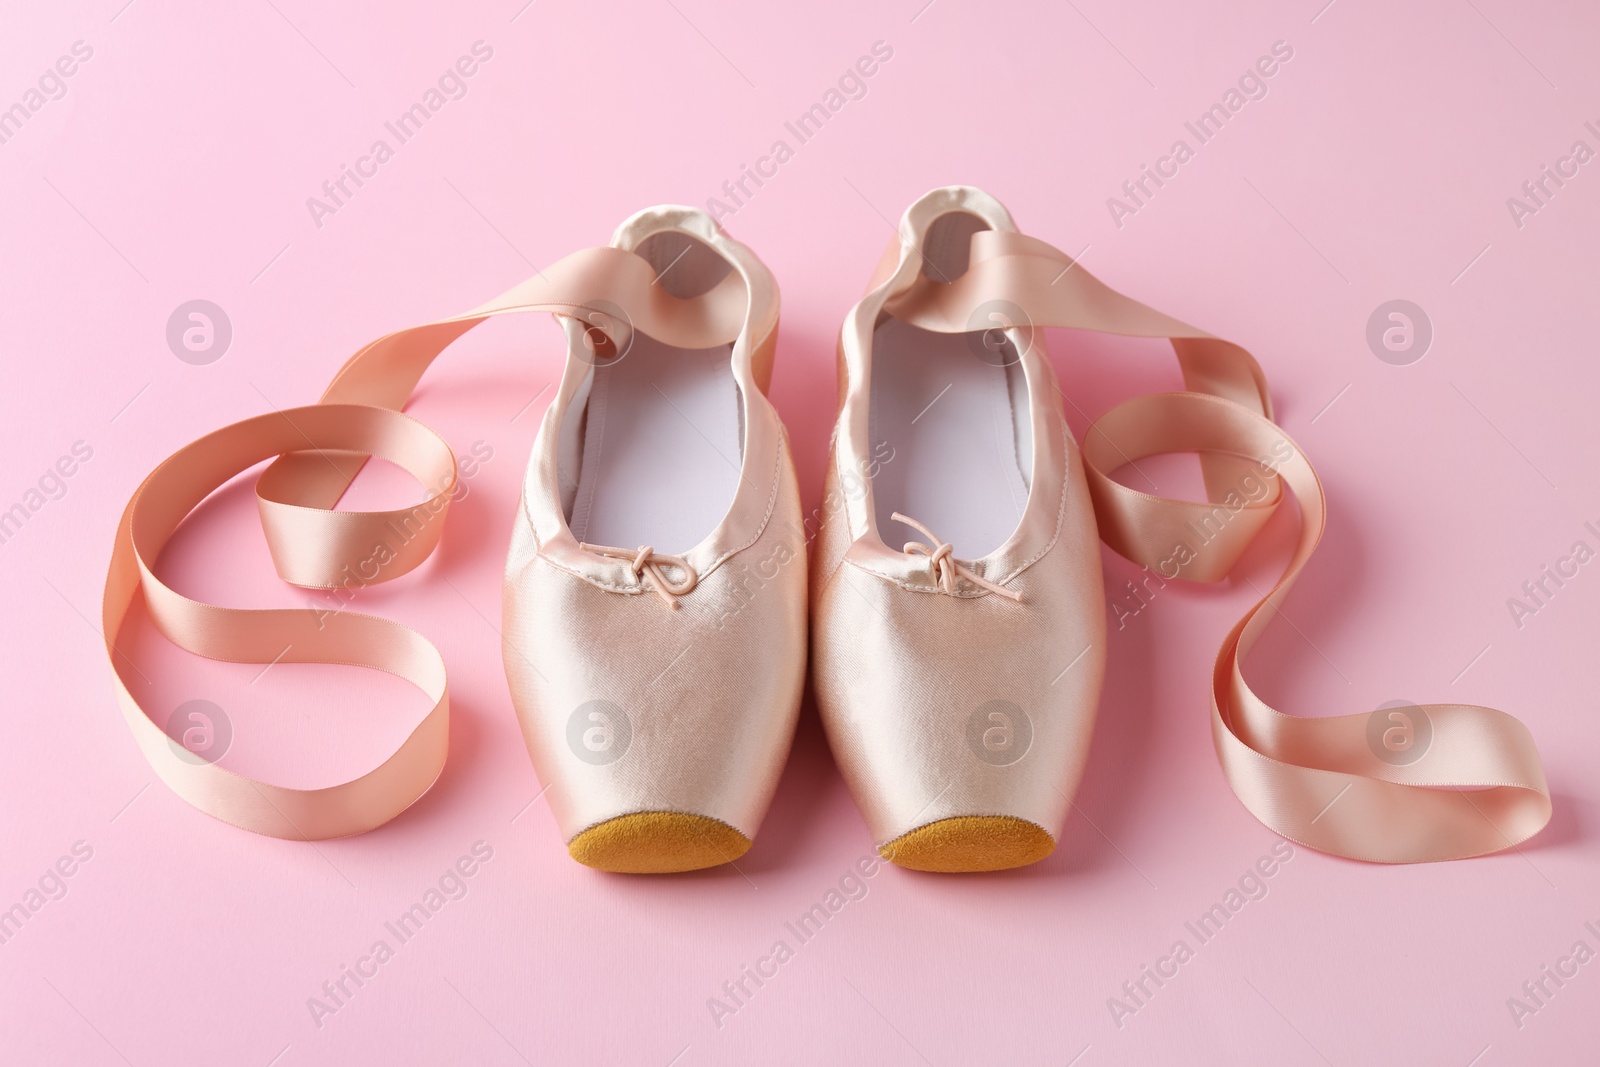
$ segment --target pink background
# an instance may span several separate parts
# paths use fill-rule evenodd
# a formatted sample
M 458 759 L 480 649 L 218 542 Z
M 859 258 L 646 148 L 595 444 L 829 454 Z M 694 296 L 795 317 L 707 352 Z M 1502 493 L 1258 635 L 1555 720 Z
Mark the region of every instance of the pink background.
M 1589 964 L 1519 1029 L 1505 1002 L 1600 923 L 1595 817 L 1600 562 L 1587 566 L 1519 629 L 1506 601 L 1600 523 L 1595 281 L 1600 163 L 1590 163 L 1519 229 L 1505 201 L 1600 123 L 1599 18 L 1582 4 L 1452 0 L 1204 4 L 817 3 L 787 6 L 702 0 L 594 5 L 519 0 L 423 5 L 103 0 L 7 7 L 0 39 L 0 108 L 17 101 L 79 39 L 94 54 L 0 151 L 0 349 L 5 352 L 2 511 L 80 440 L 94 453 L 0 550 L 7 693 L 0 909 L 21 901 L 75 845 L 93 854 L 0 950 L 0 1058 L 9 1063 L 200 1064 L 627 1062 L 1503 1064 L 1592 1061 L 1600 963 Z M 1207 734 L 1207 670 L 1220 638 L 1285 558 L 1287 523 L 1221 588 L 1169 588 L 1110 639 L 1108 687 L 1078 811 L 1049 861 L 1015 873 L 955 878 L 880 869 L 814 940 L 798 946 L 783 925 L 814 905 L 872 845 L 809 710 L 763 833 L 739 867 L 665 879 L 604 876 L 567 859 L 516 731 L 492 625 L 516 489 L 554 370 L 556 333 L 544 320 L 478 331 L 432 372 L 411 409 L 464 452 L 491 447 L 434 560 L 413 576 L 362 593 L 359 607 L 416 625 L 445 653 L 455 698 L 450 766 L 426 799 L 376 833 L 310 846 L 260 838 L 203 817 L 154 780 L 119 718 L 95 626 L 113 526 L 132 488 L 168 452 L 226 421 L 314 399 L 344 357 L 377 334 L 473 306 L 655 202 L 704 204 L 881 39 L 894 58 L 726 224 L 767 260 L 787 297 L 775 391 L 814 504 L 832 415 L 834 336 L 906 202 L 935 184 L 976 183 L 1114 287 L 1253 349 L 1269 372 L 1283 423 L 1317 461 L 1331 498 L 1329 535 L 1251 674 L 1277 706 L 1306 714 L 1365 711 L 1393 699 L 1475 701 L 1511 710 L 1534 730 L 1557 802 L 1551 827 L 1521 850 L 1461 863 L 1385 869 L 1298 850 L 1253 901 L 1119 1029 L 1106 1002 L 1156 960 L 1276 842 L 1229 793 Z M 225 764 L 297 785 L 331 781 L 391 746 L 421 707 L 415 691 L 362 670 L 202 663 L 145 634 L 134 644 L 159 707 L 203 697 L 227 709 L 237 736 Z M 300 605 L 305 595 L 276 581 L 243 479 L 196 516 L 165 559 L 165 574 L 189 593 L 239 605 Z M 1155 347 L 1053 338 L 1076 429 L 1120 398 L 1177 385 L 1174 362 Z M 1281 39 L 1295 54 L 1228 126 L 1119 229 L 1105 203 Z M 481 39 L 494 56 L 342 209 L 315 226 L 305 202 Z M 480 840 L 494 853 L 454 899 L 319 1028 L 306 1004 Z M 196 297 L 217 302 L 233 323 L 232 347 L 209 366 L 180 362 L 164 340 L 168 315 Z M 1396 297 L 1424 307 L 1436 336 L 1420 362 L 1390 366 L 1366 346 L 1368 315 Z M 783 938 L 796 956 L 718 1027 L 706 1002 Z M 374 476 L 356 502 L 405 492 Z M 1137 570 L 1107 554 L 1109 591 Z

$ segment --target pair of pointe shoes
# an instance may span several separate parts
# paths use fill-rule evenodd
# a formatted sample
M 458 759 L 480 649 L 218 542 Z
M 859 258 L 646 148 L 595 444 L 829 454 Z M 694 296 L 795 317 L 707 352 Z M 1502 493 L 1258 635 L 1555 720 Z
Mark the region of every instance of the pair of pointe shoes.
M 762 262 L 697 209 L 651 208 L 624 222 L 611 243 L 651 268 L 654 333 L 615 301 L 589 300 L 590 311 L 562 317 L 569 348 L 560 387 L 537 434 L 508 560 L 504 589 L 504 659 L 524 735 L 571 856 L 590 867 L 619 872 L 678 872 L 732 862 L 750 848 L 790 750 L 809 661 L 814 693 L 834 755 L 884 858 L 919 871 L 984 871 L 1035 863 L 1054 849 L 1081 773 L 1103 679 L 1105 613 L 1093 506 L 1042 338 L 1000 292 L 959 292 L 975 261 L 1023 239 L 1002 204 L 975 188 L 933 190 L 909 208 L 864 297 L 846 317 L 839 349 L 840 408 L 821 507 L 803 512 L 786 432 L 767 397 L 778 322 L 778 289 Z M 955 312 L 972 320 L 956 331 L 932 319 Z
M 767 398 L 779 321 L 777 287 L 757 257 L 692 208 L 652 208 L 623 223 L 610 246 L 579 250 L 476 310 L 384 335 L 350 357 L 317 403 L 242 419 L 183 447 L 150 473 L 129 501 L 115 540 L 101 616 L 122 715 L 152 768 L 178 795 L 210 815 L 255 832 L 299 841 L 343 837 L 380 827 L 430 790 L 448 759 L 449 697 L 444 658 L 422 635 L 394 621 L 345 609 L 368 585 L 408 574 L 433 551 L 458 480 L 450 443 L 401 411 L 429 365 L 465 332 L 496 316 L 551 311 L 566 332 L 566 368 L 533 447 L 504 582 L 503 656 L 522 729 L 570 854 L 586 865 L 621 872 L 676 872 L 731 862 L 749 848 L 781 775 L 808 672 L 834 755 L 884 858 L 934 872 L 994 870 L 1035 862 L 1055 847 L 1084 764 L 1102 680 L 1106 639 L 1097 539 L 1146 568 L 1146 582 L 1222 580 L 1290 493 L 1301 516 L 1297 542 L 1281 577 L 1225 637 L 1211 675 L 1211 733 L 1223 775 L 1246 808 L 1282 837 L 1334 854 L 1376 862 L 1423 862 L 1489 854 L 1528 839 L 1549 821 L 1551 799 L 1534 741 L 1519 721 L 1491 708 L 1445 703 L 1318 718 L 1282 714 L 1248 687 L 1241 666 L 1317 546 L 1325 520 L 1324 492 L 1307 458 L 1274 421 L 1263 372 L 1248 351 L 1117 294 L 1050 245 L 1019 233 L 1003 206 L 979 190 L 950 186 L 914 202 L 840 335 L 838 420 L 821 505 L 803 513 L 785 430 Z M 245 663 L 326 663 L 377 669 L 412 682 L 432 706 L 393 752 L 356 778 L 313 789 L 255 779 L 222 767 L 214 730 L 186 730 L 188 704 L 157 722 L 118 639 L 137 602 L 169 641 L 194 654 Z M 306 608 L 244 609 L 195 601 L 163 583 L 155 562 L 184 517 L 230 478 L 270 459 L 255 492 L 279 577 L 325 596 Z M 1045 326 L 1171 340 L 1188 391 L 1141 396 L 1110 409 L 1075 443 L 1043 344 Z M 1207 499 L 1167 500 L 1121 485 L 1111 473 L 1147 455 L 1198 452 Z M 423 504 L 382 512 L 335 508 L 369 456 L 400 465 L 429 489 Z

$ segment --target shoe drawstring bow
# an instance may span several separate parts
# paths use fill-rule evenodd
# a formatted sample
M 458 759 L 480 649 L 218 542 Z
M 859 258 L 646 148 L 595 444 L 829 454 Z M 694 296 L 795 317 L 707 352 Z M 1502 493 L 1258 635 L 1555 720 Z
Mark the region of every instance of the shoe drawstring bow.
M 580 549 L 604 556 L 625 560 L 636 579 L 650 586 L 674 611 L 680 607 L 678 598 L 692 591 L 698 583 L 698 575 L 688 562 L 680 556 L 658 553 L 651 546 L 641 546 L 635 550 L 581 543 Z M 679 572 L 683 577 L 673 578 L 671 571 Z
M 930 571 L 935 582 L 944 593 L 954 595 L 956 580 L 958 576 L 988 591 L 1014 601 L 1022 601 L 1022 593 L 985 579 L 955 559 L 952 545 L 939 539 L 927 526 L 899 512 L 894 512 L 891 518 L 915 529 L 925 537 L 928 543 L 909 541 L 904 544 L 902 551 L 909 555 L 925 556 L 929 559 Z

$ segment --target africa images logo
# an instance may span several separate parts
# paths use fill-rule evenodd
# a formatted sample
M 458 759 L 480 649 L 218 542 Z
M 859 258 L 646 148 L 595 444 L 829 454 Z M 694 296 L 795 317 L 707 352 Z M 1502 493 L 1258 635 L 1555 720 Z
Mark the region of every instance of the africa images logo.
M 1120 231 L 1126 217 L 1137 214 L 1167 182 L 1177 177 L 1181 168 L 1195 157 L 1199 149 L 1220 134 L 1226 124 L 1250 102 L 1264 99 L 1269 93 L 1269 82 L 1294 56 L 1294 49 L 1284 40 L 1273 42 L 1269 54 L 1260 56 L 1217 101 L 1191 121 L 1184 123 L 1184 129 L 1195 142 L 1192 146 L 1187 138 L 1176 138 L 1167 153 L 1157 158 L 1154 165 L 1141 164 L 1139 175 L 1122 183 L 1123 197 L 1113 196 L 1107 198 L 1106 205 L 1113 223 Z
M 1518 231 L 1525 227 L 1527 219 L 1539 213 L 1569 181 L 1579 176 L 1581 168 L 1596 157 L 1595 149 L 1581 138 L 1575 140 L 1566 153 L 1555 160 L 1554 166 L 1542 164 L 1538 175 L 1522 183 L 1520 194 L 1507 198 L 1506 205 L 1512 221 Z M 1583 128 L 1591 135 L 1600 140 L 1600 128 L 1592 121 L 1586 121 Z
M 380 167 L 394 158 L 398 149 L 418 134 L 424 126 L 450 102 L 463 99 L 469 92 L 468 82 L 494 55 L 494 49 L 481 39 L 472 44 L 469 55 L 462 55 L 438 77 L 436 83 L 425 91 L 420 99 L 383 126 L 394 145 L 385 136 L 375 139 L 364 154 L 356 158 L 353 165 L 340 164 L 339 175 L 322 183 L 321 195 L 307 198 L 306 205 L 312 221 L 320 231 L 326 217 L 337 214 L 367 182 L 378 175 Z
M 70 54 L 63 54 L 37 78 L 35 85 L 24 91 L 18 101 L 0 108 L 0 145 L 4 145 L 19 134 L 26 123 L 50 103 L 64 98 L 68 92 L 68 80 L 95 55 L 93 47 L 81 39 L 71 45 Z
M 851 102 L 863 100 L 869 92 L 869 81 L 894 57 L 894 49 L 887 41 L 879 39 L 872 44 L 869 54 L 862 54 L 823 94 L 820 100 L 783 125 L 786 136 L 776 138 L 765 153 L 757 157 L 753 165 L 741 164 L 738 176 L 723 182 L 720 196 L 710 196 L 706 202 L 706 212 L 717 221 L 733 216 L 753 198 L 756 191 L 777 176 L 782 166 L 795 158 L 798 149 L 817 136 L 828 122 Z

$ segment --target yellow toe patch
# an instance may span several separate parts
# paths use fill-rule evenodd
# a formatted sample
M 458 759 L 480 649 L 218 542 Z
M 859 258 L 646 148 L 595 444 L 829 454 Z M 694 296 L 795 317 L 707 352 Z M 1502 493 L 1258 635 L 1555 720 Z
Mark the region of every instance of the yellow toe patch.
M 615 873 L 672 873 L 713 867 L 740 858 L 752 845 L 751 839 L 721 821 L 702 816 L 675 812 L 644 812 L 615 817 L 579 833 L 568 845 L 570 857 L 587 866 Z
M 1045 858 L 1054 850 L 1055 842 L 1047 832 L 1033 823 L 1007 816 L 962 816 L 940 820 L 920 827 L 878 848 L 885 860 L 910 869 L 933 872 L 985 872 L 1025 866 Z

